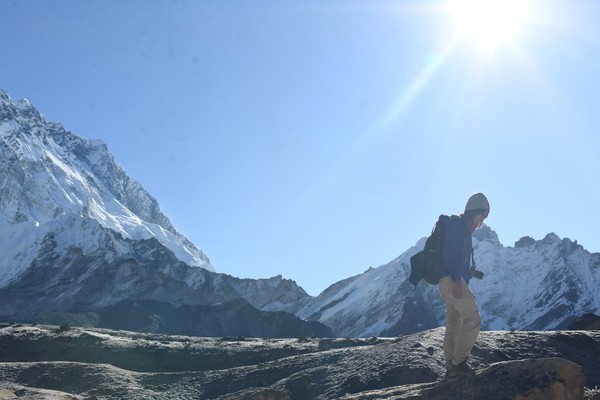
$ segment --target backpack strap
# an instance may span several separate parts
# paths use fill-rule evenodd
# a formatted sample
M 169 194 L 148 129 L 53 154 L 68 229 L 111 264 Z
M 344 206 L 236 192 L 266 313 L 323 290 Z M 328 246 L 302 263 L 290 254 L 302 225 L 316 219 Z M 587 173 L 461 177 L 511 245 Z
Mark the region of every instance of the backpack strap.
M 471 257 L 470 255 L 471 261 L 471 268 L 476 268 L 476 266 L 474 256 L 474 248 L 471 244 Z M 467 232 L 464 237 L 464 243 L 465 253 L 467 253 L 467 241 L 468 243 L 467 236 Z

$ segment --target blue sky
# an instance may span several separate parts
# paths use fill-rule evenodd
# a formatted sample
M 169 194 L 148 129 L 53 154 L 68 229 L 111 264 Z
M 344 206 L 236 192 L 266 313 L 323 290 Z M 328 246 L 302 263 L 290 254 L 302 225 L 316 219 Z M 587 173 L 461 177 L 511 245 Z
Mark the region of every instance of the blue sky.
M 244 278 L 267 278 L 281 273 L 314 295 L 335 282 L 390 261 L 428 234 L 439 213 L 460 213 L 468 196 L 477 190 L 486 193 L 493 207 L 487 222 L 507 247 L 526 234 L 540 240 L 549 232 L 575 240 L 591 252 L 600 252 L 598 237 L 600 193 L 600 29 L 600 3 L 594 0 L 522 0 L 514 8 L 473 16 L 468 6 L 460 15 L 456 1 L 331 1 L 216 1 L 16 1 L 0 0 L 0 86 L 13 98 L 27 98 L 47 117 L 84 137 L 104 140 L 120 165 L 154 195 L 175 226 L 208 255 L 217 271 Z

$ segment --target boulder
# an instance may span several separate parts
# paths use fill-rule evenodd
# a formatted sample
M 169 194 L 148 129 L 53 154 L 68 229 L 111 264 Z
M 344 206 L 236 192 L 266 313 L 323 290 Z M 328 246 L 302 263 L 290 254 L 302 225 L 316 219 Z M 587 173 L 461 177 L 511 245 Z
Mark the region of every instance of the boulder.
M 218 400 L 291 400 L 290 392 L 284 389 L 260 388 L 253 388 L 251 389 L 243 390 L 238 392 L 219 397 Z
M 516 400 L 583 400 L 585 377 L 580 366 L 570 361 L 560 358 L 545 358 L 543 359 L 529 359 L 494 363 L 483 369 L 479 370 L 474 374 L 455 379 L 443 380 L 439 382 L 402 386 L 375 391 L 364 392 L 346 396 L 342 399 L 364 400 L 391 399 L 455 400 L 472 399 Z

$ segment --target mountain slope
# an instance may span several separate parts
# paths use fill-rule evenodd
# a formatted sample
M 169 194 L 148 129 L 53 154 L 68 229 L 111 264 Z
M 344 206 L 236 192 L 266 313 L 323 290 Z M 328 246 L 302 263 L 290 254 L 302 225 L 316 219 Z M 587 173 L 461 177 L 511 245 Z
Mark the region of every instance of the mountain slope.
M 0 287 L 20 273 L 25 264 L 10 261 L 28 254 L 33 254 L 47 233 L 67 224 L 69 231 L 77 233 L 68 238 L 88 247 L 92 246 L 94 237 L 85 237 L 86 227 L 92 219 L 105 228 L 118 233 L 124 238 L 133 240 L 155 238 L 172 251 L 181 260 L 189 265 L 214 270 L 207 257 L 184 237 L 176 231 L 166 216 L 160 211 L 157 201 L 115 163 L 104 142 L 86 140 L 64 129 L 60 124 L 46 122 L 42 115 L 26 100 L 12 101 L 5 92 L 0 91 L 0 225 L 4 234 L 1 238 L 4 246 L 2 265 L 12 265 L 9 269 L 3 269 L 0 281 Z M 10 251 L 19 246 L 21 252 Z
M 4 92 L 0 90 L 0 299 L 0 319 L 34 321 L 51 313 L 78 320 L 89 313 L 138 300 L 162 309 L 181 310 L 181 305 L 208 306 L 211 314 L 222 313 L 213 319 L 218 326 L 197 327 L 197 332 L 245 332 L 233 329 L 244 315 L 258 315 L 263 322 L 254 331 L 277 336 L 278 327 L 270 327 L 272 320 L 287 321 L 278 329 L 282 333 L 296 327 L 307 335 L 328 334 L 321 324 L 306 323 L 291 314 L 288 319 L 266 314 L 266 311 L 281 311 L 309 297 L 305 291 L 294 283 L 279 276 L 268 279 L 240 279 L 215 272 L 206 255 L 176 230 L 160 209 L 158 203 L 140 184 L 130 177 L 118 166 L 104 143 L 85 139 L 65 130 L 61 124 L 49 122 L 26 100 L 13 100 Z M 241 298 L 248 306 L 232 307 L 225 313 L 223 304 L 235 304 Z M 178 322 L 172 317 L 168 329 L 178 331 L 177 323 L 185 323 L 183 316 Z M 115 324 L 127 325 L 127 317 Z
M 474 234 L 475 259 L 478 267 L 486 273 L 483 280 L 472 279 L 470 286 L 476 297 L 482 316 L 482 328 L 494 330 L 547 330 L 563 328 L 572 320 L 586 312 L 599 313 L 600 306 L 600 254 L 591 254 L 576 243 L 551 234 L 539 241 L 526 237 L 517 242 L 515 247 L 505 247 L 501 245 L 496 234 L 489 227 L 485 226 Z M 410 273 L 410 257 L 424 246 L 423 238 L 419 243 L 388 264 L 335 284 L 297 310 L 297 315 L 302 318 L 321 322 L 331 327 L 336 336 L 362 337 L 375 336 L 390 336 L 414 332 L 444 324 L 444 305 L 440 298 L 437 286 L 428 286 L 422 282 L 415 291 L 407 280 Z

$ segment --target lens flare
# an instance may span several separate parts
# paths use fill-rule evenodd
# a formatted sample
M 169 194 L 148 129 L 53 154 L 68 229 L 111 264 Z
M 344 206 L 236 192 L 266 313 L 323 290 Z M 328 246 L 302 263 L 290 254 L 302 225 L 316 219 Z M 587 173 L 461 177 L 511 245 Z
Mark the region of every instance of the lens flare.
M 462 39 L 470 41 L 484 49 L 493 50 L 501 44 L 513 41 L 526 22 L 529 14 L 527 1 L 521 0 L 455 0 L 451 6 L 451 11 L 458 36 Z

